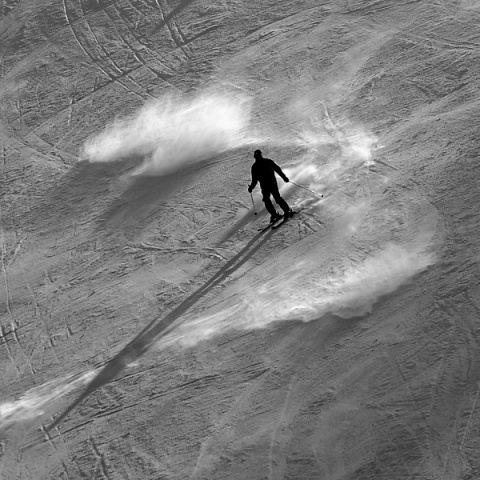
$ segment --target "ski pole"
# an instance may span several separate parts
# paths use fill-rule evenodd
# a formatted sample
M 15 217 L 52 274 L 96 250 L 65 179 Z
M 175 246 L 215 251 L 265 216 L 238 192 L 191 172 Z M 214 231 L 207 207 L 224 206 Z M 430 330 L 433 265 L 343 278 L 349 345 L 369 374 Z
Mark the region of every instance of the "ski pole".
M 294 182 L 290 181 L 293 185 L 297 185 L 296 186 L 306 190 L 322 198 L 323 198 L 323 194 L 321 194 L 310 189 L 304 186 L 298 184 Z
M 250 191 L 250 194 L 251 198 L 254 211 L 254 215 L 257 215 L 257 211 L 256 210 L 254 201 L 253 196 L 253 195 Z

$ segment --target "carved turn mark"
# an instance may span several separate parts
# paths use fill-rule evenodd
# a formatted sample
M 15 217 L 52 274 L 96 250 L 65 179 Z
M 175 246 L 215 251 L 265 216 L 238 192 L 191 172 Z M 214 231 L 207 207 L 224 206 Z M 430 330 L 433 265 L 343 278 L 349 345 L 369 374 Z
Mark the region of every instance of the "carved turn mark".
M 166 0 L 155 0 L 161 15 L 162 23 L 166 25 L 172 39 L 176 46 L 181 50 L 184 55 L 186 59 L 190 58 L 192 54 L 192 50 L 185 38 L 180 28 L 176 23 L 174 19 L 172 14 L 167 14 L 168 6 L 166 3 Z
M 24 235 L 22 239 L 18 242 L 12 257 L 8 263 L 7 267 L 6 265 L 6 269 L 7 271 L 14 262 L 20 249 L 22 246 L 24 239 L 25 241 L 26 235 Z
M 205 252 L 207 255 L 215 257 L 223 260 L 227 260 L 224 256 L 219 253 L 217 249 L 210 247 L 204 247 L 198 248 L 194 246 L 190 247 L 174 247 L 170 248 L 166 247 L 161 247 L 144 242 L 133 245 L 134 247 L 143 249 L 160 251 L 160 252 L 168 254 L 181 251 L 189 254 L 196 255 L 201 254 Z
M 19 96 L 18 98 L 14 103 L 14 104 L 19 116 L 19 120 L 20 124 L 24 123 L 23 120 L 23 116 L 21 108 L 21 101 Z
M 467 54 L 476 50 L 480 47 L 480 43 L 467 41 L 461 41 L 448 38 L 443 38 L 439 36 L 432 35 L 423 35 L 409 31 L 402 35 L 404 39 L 422 46 L 427 45 L 432 49 L 441 50 L 445 50 L 449 49 L 456 50 L 464 50 Z
M 377 159 L 375 159 L 374 162 L 385 166 L 389 168 L 395 170 L 393 171 L 398 171 L 398 169 L 392 166 L 387 163 Z
M 472 421 L 472 418 L 476 410 L 480 394 L 480 382 L 477 387 L 477 389 L 476 393 L 468 419 L 463 437 L 460 445 L 460 449 L 463 449 L 467 435 L 470 429 Z
M 64 472 L 67 478 L 67 480 L 70 480 L 70 475 L 69 477 L 68 471 L 66 465 L 64 461 L 61 462 L 61 463 L 64 470 Z
M 111 57 L 106 49 L 100 42 L 97 36 L 88 20 L 82 5 L 83 4 L 79 3 L 82 9 L 81 16 L 87 31 L 90 32 L 93 47 L 97 52 L 99 59 L 103 58 L 108 61 L 105 66 L 113 69 L 118 74 L 123 74 L 121 69 Z
M 293 386 L 297 378 L 297 374 L 294 374 L 289 383 L 287 389 L 287 395 L 286 395 L 279 419 L 276 423 L 273 429 L 270 443 L 269 454 L 269 479 L 274 480 L 278 478 L 283 478 L 285 473 L 285 459 L 281 450 L 281 445 L 277 447 L 278 442 L 277 439 L 277 432 L 282 428 L 289 404 L 292 392 Z
M 118 8 L 115 6 L 111 13 L 108 8 L 104 8 L 104 13 L 109 19 L 118 36 L 126 47 L 128 48 L 127 57 L 122 70 L 122 80 L 118 80 L 127 90 L 143 98 L 148 97 L 152 97 L 145 89 L 142 85 L 141 85 L 133 78 L 128 74 L 143 67 L 147 68 L 155 75 L 155 71 L 150 68 L 147 62 L 144 61 L 133 46 L 127 37 L 126 32 L 122 33 L 119 26 L 123 23 L 126 27 L 128 31 L 135 38 L 133 32 L 123 18 L 118 12 Z M 132 56 L 137 61 L 137 65 L 129 70 L 128 67 L 129 61 Z M 136 88 L 134 89 L 128 87 L 128 82 Z M 114 16 L 117 18 L 112 18 Z
M 18 324 L 14 315 L 13 314 L 10 301 L 11 295 L 9 284 L 8 269 L 15 259 L 23 241 L 23 239 L 18 243 L 11 260 L 7 265 L 6 260 L 7 256 L 5 234 L 3 227 L 3 219 L 1 205 L 0 206 L 0 230 L 1 252 L 0 265 L 4 281 L 5 289 L 5 306 L 10 319 L 11 332 L 15 341 L 23 354 L 29 366 L 32 375 L 34 375 L 35 371 L 21 344 L 20 340 L 17 333 L 18 328 Z M 0 337 L 4 340 L 8 353 L 8 355 L 14 366 L 18 376 L 20 376 L 20 372 L 17 365 L 7 340 L 5 331 L 3 325 L 0 325 Z
M 39 83 L 38 83 L 35 89 L 35 94 L 38 108 L 41 116 L 43 117 L 44 115 L 43 110 L 41 105 L 40 100 L 38 93 L 39 88 L 41 84 Z
M 45 439 L 50 445 L 55 452 L 59 451 L 58 450 L 58 449 L 50 434 L 43 424 L 39 427 L 42 432 L 45 438 Z
M 69 104 L 68 111 L 68 116 L 67 123 L 68 127 L 70 127 L 73 113 L 73 106 L 76 102 L 77 86 L 76 82 L 74 86 L 74 87 Z
M 56 353 L 55 346 L 52 336 L 49 332 L 40 308 L 35 295 L 30 285 L 27 283 L 27 288 L 32 298 L 32 303 L 33 301 L 35 315 L 39 317 L 45 334 L 47 338 L 47 342 L 52 351 L 53 355 L 55 359 L 59 365 L 60 361 Z M 43 353 L 45 350 L 43 342 L 42 342 Z M 47 279 L 49 274 L 46 273 Z M 50 311 L 50 319 L 52 313 Z M 69 332 L 69 329 L 66 331 Z M 52 308 L 53 311 L 53 305 Z
M 106 71 L 99 62 L 86 48 L 80 38 L 75 28 L 71 19 L 67 5 L 67 0 L 63 0 L 63 5 L 64 13 L 66 20 L 75 39 L 80 48 L 84 53 L 92 62 L 99 70 L 112 80 L 114 80 L 114 76 Z
M 71 328 L 67 321 L 67 318 L 65 317 L 63 318 L 66 330 L 66 337 L 69 338 L 73 335 Z
M 1 252 L 0 265 L 4 279 L 5 291 L 6 295 L 5 299 L 6 309 L 11 319 L 13 319 L 13 315 L 11 310 L 10 301 L 10 292 L 7 272 L 8 268 L 6 264 L 6 260 L 7 254 L 6 247 L 5 232 L 3 226 L 3 217 L 1 203 L 0 206 L 0 230 Z
M 144 99 L 149 96 L 139 84 L 127 75 L 133 71 L 141 67 L 136 67 L 129 72 L 123 71 L 109 53 L 104 45 L 100 41 L 92 26 L 88 20 L 88 16 L 81 5 L 81 12 L 78 12 L 79 17 L 72 23 L 67 0 L 63 0 L 65 16 L 75 38 L 85 54 L 89 57 L 93 64 L 97 66 L 112 82 L 117 82 L 127 91 Z M 73 23 L 81 22 L 83 27 L 77 30 Z M 118 37 L 125 42 L 121 35 Z M 108 12 L 104 12 L 108 17 Z
M 58 447 L 56 445 L 47 428 L 42 424 L 40 428 L 43 433 L 46 439 L 51 446 L 55 453 L 58 451 Z M 80 474 L 81 478 L 87 478 L 87 476 L 78 463 L 75 456 L 67 453 L 69 461 L 76 466 Z M 66 444 L 65 439 L 60 429 L 55 425 L 55 430 L 58 435 L 58 439 L 64 444 Z M 67 478 L 69 478 L 67 469 L 66 465 L 64 461 L 62 461 L 62 465 L 66 474 Z M 54 419 L 52 415 L 50 418 L 52 423 L 54 423 Z
M 104 479 L 109 480 L 110 480 L 110 478 L 107 471 L 107 467 L 105 462 L 105 458 L 104 454 L 100 452 L 92 437 L 90 437 L 90 441 L 92 446 L 92 449 L 94 453 L 98 463 L 100 470 L 101 473 Z
M 127 52 L 127 56 L 126 59 L 124 63 L 123 70 L 127 70 L 128 68 L 129 62 L 132 56 L 132 53 L 130 50 Z M 136 58 L 138 58 L 134 53 L 133 56 Z
M 140 35 L 136 33 L 136 27 L 131 25 L 128 19 L 121 11 L 115 3 L 112 5 L 113 10 L 110 14 L 108 9 L 106 7 L 105 12 L 109 17 L 119 36 L 125 43 L 129 49 L 127 59 L 125 63 L 125 70 L 132 55 L 140 63 L 147 68 L 158 77 L 164 79 L 164 75 L 158 73 L 156 69 L 152 68 L 152 63 L 157 64 L 160 69 L 168 71 L 168 75 L 174 73 L 174 70 L 166 64 L 164 59 L 154 50 L 151 49 L 142 39 Z M 126 26 L 126 31 L 122 34 L 119 29 L 122 23 Z M 148 55 L 148 62 L 143 57 Z
M 39 427 L 44 436 L 46 441 L 48 442 L 52 449 L 55 453 L 58 452 L 58 448 L 55 443 L 48 431 L 43 424 Z M 69 479 L 71 478 L 69 474 L 68 475 L 68 470 L 66 465 L 64 461 L 62 460 L 61 462 L 66 478 Z M 63 437 L 61 437 L 62 439 L 63 441 Z M 58 429 L 57 430 L 59 433 Z
M 12 329 L 12 333 L 14 338 L 28 365 L 30 370 L 31 374 L 35 376 L 36 372 L 33 366 L 20 341 L 18 336 L 16 324 L 12 323 L 11 325 Z
M 18 378 L 22 377 L 21 376 L 20 372 L 13 356 L 5 334 L 4 329 L 2 325 L 0 325 L 0 341 L 3 341 L 5 345 L 7 350 L 8 356 L 13 365 L 16 372 Z

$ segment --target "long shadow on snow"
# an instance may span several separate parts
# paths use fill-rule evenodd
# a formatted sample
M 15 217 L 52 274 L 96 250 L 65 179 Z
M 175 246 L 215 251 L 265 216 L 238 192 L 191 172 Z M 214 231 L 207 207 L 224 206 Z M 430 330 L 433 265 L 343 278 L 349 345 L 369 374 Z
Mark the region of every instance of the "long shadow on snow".
M 202 286 L 189 296 L 173 310 L 162 318 L 157 318 L 148 325 L 114 357 L 105 364 L 97 375 L 85 388 L 81 395 L 48 427 L 48 431 L 56 426 L 77 406 L 87 397 L 95 391 L 115 378 L 130 364 L 146 353 L 152 345 L 174 328 L 173 324 L 213 288 L 233 273 L 249 259 L 263 244 L 267 242 L 273 233 L 272 231 L 258 233 L 243 249 L 230 260 Z
M 96 232 L 115 229 L 124 230 L 143 227 L 149 216 L 157 212 L 162 203 L 174 192 L 189 184 L 199 171 L 219 161 L 215 157 L 181 168 L 171 174 L 153 177 L 141 176 L 125 179 L 126 187 L 123 192 L 116 193 L 121 178 L 139 164 L 144 158 L 134 157 L 109 163 L 96 163 L 80 162 L 62 177 L 51 191 L 49 196 L 35 206 L 29 214 L 27 221 L 31 226 L 41 221 L 41 229 L 53 229 L 62 231 L 74 222 L 83 222 L 92 218 L 96 224 Z
M 196 179 L 199 171 L 214 165 L 219 161 L 217 157 L 212 157 L 199 162 L 183 166 L 172 173 L 160 176 L 138 176 L 127 179 L 127 188 L 111 202 L 101 215 L 97 222 L 96 232 L 111 233 L 112 229 L 116 229 L 125 232 L 131 229 L 144 229 L 148 224 L 149 220 L 159 213 L 162 206 L 170 199 L 175 198 L 174 194 L 183 190 Z
M 215 247 L 219 247 L 227 241 L 239 230 L 247 225 L 253 221 L 254 210 L 253 207 L 248 210 L 248 212 L 235 222 L 235 224 L 225 232 L 215 245 Z M 255 207 L 258 211 L 258 215 L 257 220 L 261 221 L 260 228 L 265 228 L 267 231 L 268 219 L 269 215 L 266 211 L 264 207 L 262 202 L 257 199 L 255 203 Z M 282 196 L 290 205 L 294 210 L 296 206 L 291 204 L 290 200 L 293 196 L 294 192 L 285 193 L 281 192 Z M 275 202 L 274 206 L 281 212 Z
M 49 195 L 35 204 L 28 216 L 27 220 L 30 225 L 34 225 L 39 221 L 41 225 L 41 229 L 54 228 L 62 231 L 76 221 L 81 221 L 87 215 L 95 214 L 95 210 L 100 210 L 110 192 L 110 182 L 125 170 L 132 168 L 131 164 L 133 160 L 121 162 L 111 163 L 99 163 L 93 164 L 86 162 L 80 162 L 76 164 L 56 181 L 56 186 L 49 190 Z
M 123 231 L 133 228 L 139 228 L 147 223 L 149 217 L 156 213 L 161 206 L 174 191 L 188 182 L 188 175 L 182 179 L 177 172 L 176 174 L 159 177 L 135 177 L 128 180 L 129 183 L 125 191 L 115 198 L 101 215 L 98 220 L 97 225 L 97 231 L 117 229 Z

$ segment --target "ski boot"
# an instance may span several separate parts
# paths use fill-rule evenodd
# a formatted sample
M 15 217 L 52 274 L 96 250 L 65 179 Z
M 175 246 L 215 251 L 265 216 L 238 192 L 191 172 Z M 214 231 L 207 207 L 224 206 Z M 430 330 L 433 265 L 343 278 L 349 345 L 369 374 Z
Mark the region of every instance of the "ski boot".
M 279 220 L 282 219 L 282 215 L 280 215 L 277 211 L 276 213 L 271 215 L 270 219 L 270 223 L 274 223 Z

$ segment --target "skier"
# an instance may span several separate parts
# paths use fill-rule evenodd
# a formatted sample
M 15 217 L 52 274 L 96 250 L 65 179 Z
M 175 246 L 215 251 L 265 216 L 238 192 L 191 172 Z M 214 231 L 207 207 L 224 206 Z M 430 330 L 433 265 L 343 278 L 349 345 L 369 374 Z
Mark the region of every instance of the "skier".
M 270 196 L 272 195 L 275 201 L 282 209 L 284 213 L 284 218 L 288 218 L 294 214 L 285 200 L 280 195 L 275 175 L 276 172 L 287 184 L 289 180 L 278 165 L 272 159 L 263 158 L 261 150 L 255 150 L 254 155 L 255 161 L 251 169 L 252 181 L 247 190 L 251 193 L 259 181 L 266 210 L 271 214 L 270 222 L 272 223 L 282 218 L 273 205 Z

